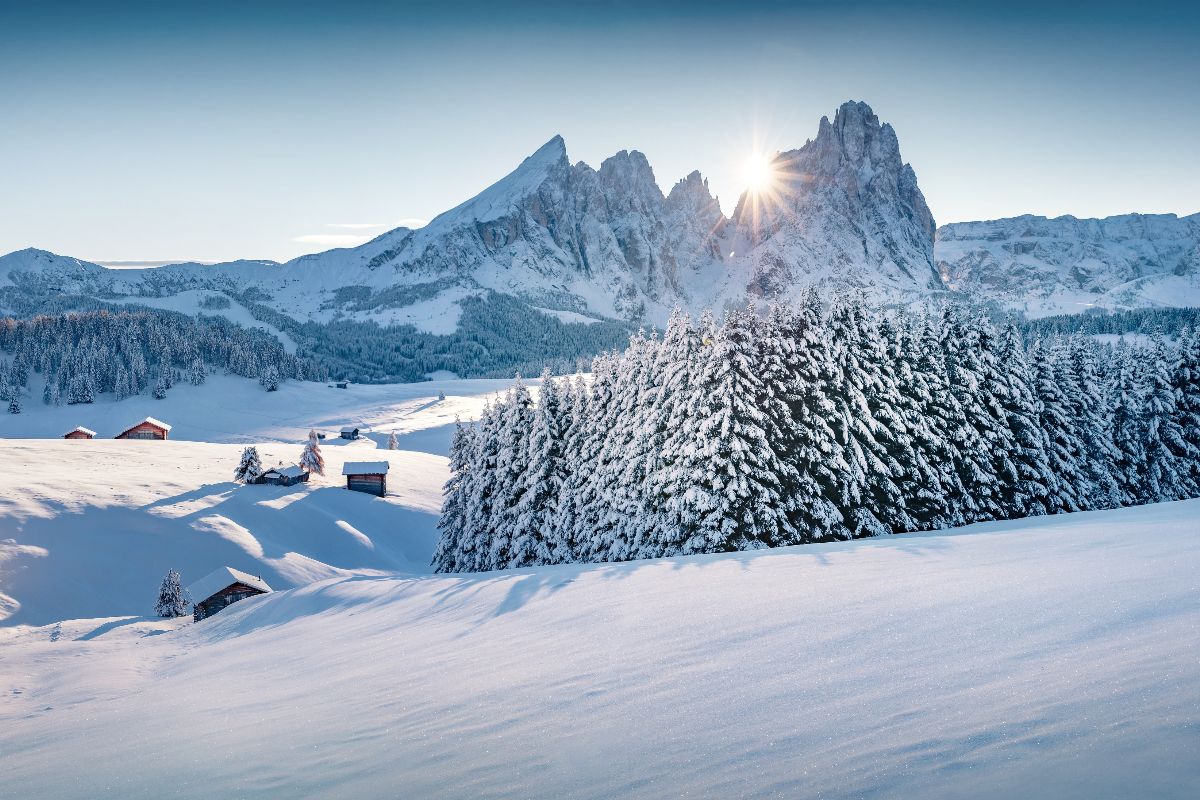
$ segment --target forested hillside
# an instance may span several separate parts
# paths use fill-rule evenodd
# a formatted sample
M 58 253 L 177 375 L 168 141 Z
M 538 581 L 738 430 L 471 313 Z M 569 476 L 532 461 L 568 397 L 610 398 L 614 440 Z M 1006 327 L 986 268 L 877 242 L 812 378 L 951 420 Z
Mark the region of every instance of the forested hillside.
M 277 388 L 280 381 L 291 379 L 323 380 L 328 371 L 318 362 L 288 354 L 277 339 L 261 331 L 247 329 L 217 318 L 192 318 L 178 314 L 146 311 L 118 312 L 97 311 L 57 316 L 39 316 L 29 319 L 0 318 L 0 393 L 12 413 L 18 413 L 29 395 L 31 374 L 44 376 L 41 400 L 48 404 L 92 403 L 102 394 L 111 393 L 117 400 L 148 392 L 161 399 L 181 379 L 199 385 L 213 369 L 259 380 L 268 391 Z
M 1079 335 L 1023 342 L 1016 325 L 997 331 L 989 321 L 950 305 L 936 318 L 873 311 L 849 301 L 825 311 L 811 292 L 795 310 L 777 304 L 764 319 L 748 311 L 730 312 L 722 322 L 675 313 L 662 337 L 636 335 L 626 351 L 595 359 L 593 380 L 544 378 L 537 404 L 520 381 L 474 425 L 459 427 L 454 440 L 436 563 L 438 571 L 471 571 L 562 562 L 594 562 L 759 548 L 956 526 L 974 522 L 1191 498 L 1200 493 L 1200 335 L 1184 333 L 1178 346 L 1157 335 L 1147 347 L 1113 347 Z

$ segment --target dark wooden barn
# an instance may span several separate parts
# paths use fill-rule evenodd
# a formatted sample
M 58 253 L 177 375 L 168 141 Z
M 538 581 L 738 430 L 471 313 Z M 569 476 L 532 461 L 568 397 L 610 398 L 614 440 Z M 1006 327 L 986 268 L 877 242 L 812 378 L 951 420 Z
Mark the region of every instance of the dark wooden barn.
M 96 434 L 96 432 L 85 427 L 81 426 L 78 426 L 64 435 L 63 439 L 92 439 Z
M 227 606 L 250 597 L 271 592 L 272 590 L 261 577 L 252 575 L 227 566 L 220 568 L 204 578 L 187 587 L 187 592 L 193 603 L 193 617 L 196 622 L 217 613 Z
M 360 429 L 357 427 L 343 427 L 340 432 L 340 438 L 348 440 L 356 440 L 360 438 Z
M 142 421 L 120 433 L 114 438 L 119 439 L 166 440 L 171 429 L 171 425 L 151 417 L 147 417 Z
M 353 491 L 358 491 L 372 494 L 383 497 L 387 492 L 386 478 L 390 464 L 386 461 L 376 462 L 345 462 L 342 473 L 347 479 L 347 488 Z
M 302 482 L 308 482 L 310 473 L 298 465 L 293 464 L 288 466 L 278 466 L 265 471 L 253 482 L 259 484 L 290 486 Z

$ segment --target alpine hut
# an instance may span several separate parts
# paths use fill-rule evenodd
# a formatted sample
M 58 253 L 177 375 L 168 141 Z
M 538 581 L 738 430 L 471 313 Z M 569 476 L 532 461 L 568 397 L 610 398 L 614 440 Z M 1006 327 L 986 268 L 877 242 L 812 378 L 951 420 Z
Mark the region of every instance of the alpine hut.
M 218 612 L 227 606 L 252 596 L 268 593 L 273 591 L 262 578 L 225 566 L 187 587 L 188 595 L 193 599 L 194 619 L 197 622 Z
M 340 432 L 340 438 L 347 440 L 356 440 L 360 438 L 360 430 L 358 427 L 348 426 L 342 428 Z
M 68 432 L 62 437 L 65 439 L 93 439 L 97 432 L 82 426 L 76 426 L 75 428 Z
M 290 486 L 300 482 L 307 482 L 311 474 L 298 465 L 293 464 L 288 466 L 277 466 L 263 472 L 254 482 L 258 484 Z
M 118 439 L 163 440 L 167 439 L 172 426 L 152 417 L 148 417 L 114 437 Z
M 386 478 L 390 463 L 386 461 L 377 461 L 375 462 L 346 462 L 343 466 L 342 474 L 347 477 L 347 489 L 382 496 L 386 495 Z

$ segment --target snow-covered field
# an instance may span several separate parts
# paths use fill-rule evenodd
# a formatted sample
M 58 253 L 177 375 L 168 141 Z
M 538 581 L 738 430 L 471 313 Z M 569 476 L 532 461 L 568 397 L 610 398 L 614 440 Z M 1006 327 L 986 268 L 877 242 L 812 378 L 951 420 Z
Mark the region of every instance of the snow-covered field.
M 127 619 L 84 620 L 0 632 L 0 795 L 6 798 L 573 797 L 1193 798 L 1200 783 L 1200 551 L 1197 501 L 980 526 L 954 531 L 742 554 L 447 577 L 348 576 L 248 600 L 198 625 Z
M 1193 798 L 1200 779 L 1200 501 L 970 526 L 958 530 L 750 553 L 449 576 L 428 575 L 453 416 L 473 417 L 504 381 L 453 381 L 337 389 L 293 382 L 270 395 L 248 380 L 217 378 L 202 387 L 177 386 L 168 398 L 54 408 L 30 404 L 27 413 L 0 419 L 0 580 L 0 798 L 565 797 Z M 199 624 L 149 618 L 160 578 L 172 567 L 189 583 L 222 564 L 262 576 L 278 591 L 242 602 Z M 325 443 L 328 478 L 297 487 L 241 486 L 230 480 L 243 444 L 256 443 L 266 465 L 297 459 L 309 426 L 335 432 L 347 422 L 367 426 L 367 439 Z M 340 489 L 343 460 L 389 460 L 389 496 L 381 499 Z M 110 436 L 149 413 L 176 425 L 168 442 L 113 441 Z M 52 439 L 79 423 L 105 437 L 86 442 Z M 394 429 L 402 450 L 379 449 Z

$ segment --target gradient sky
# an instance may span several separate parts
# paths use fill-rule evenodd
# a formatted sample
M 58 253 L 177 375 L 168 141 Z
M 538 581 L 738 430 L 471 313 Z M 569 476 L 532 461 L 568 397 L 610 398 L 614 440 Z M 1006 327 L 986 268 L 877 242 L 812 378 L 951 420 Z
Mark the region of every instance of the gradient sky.
M 846 99 L 866 100 L 893 127 L 939 223 L 1022 214 L 1097 216 L 1133 212 L 1200 212 L 1200 14 L 1193 3 L 859 3 L 650 2 L 382 4 L 349 0 L 334 4 L 203 3 L 21 4 L 0 0 L 0 253 L 31 245 L 91 260 L 286 258 L 360 240 L 409 220 L 426 220 L 477 193 L 558 132 L 565 137 L 570 158 L 594 165 L 621 148 L 645 152 L 664 191 L 693 168 L 705 174 L 728 211 L 742 189 L 741 166 L 754 145 L 775 149 L 798 147 Z

